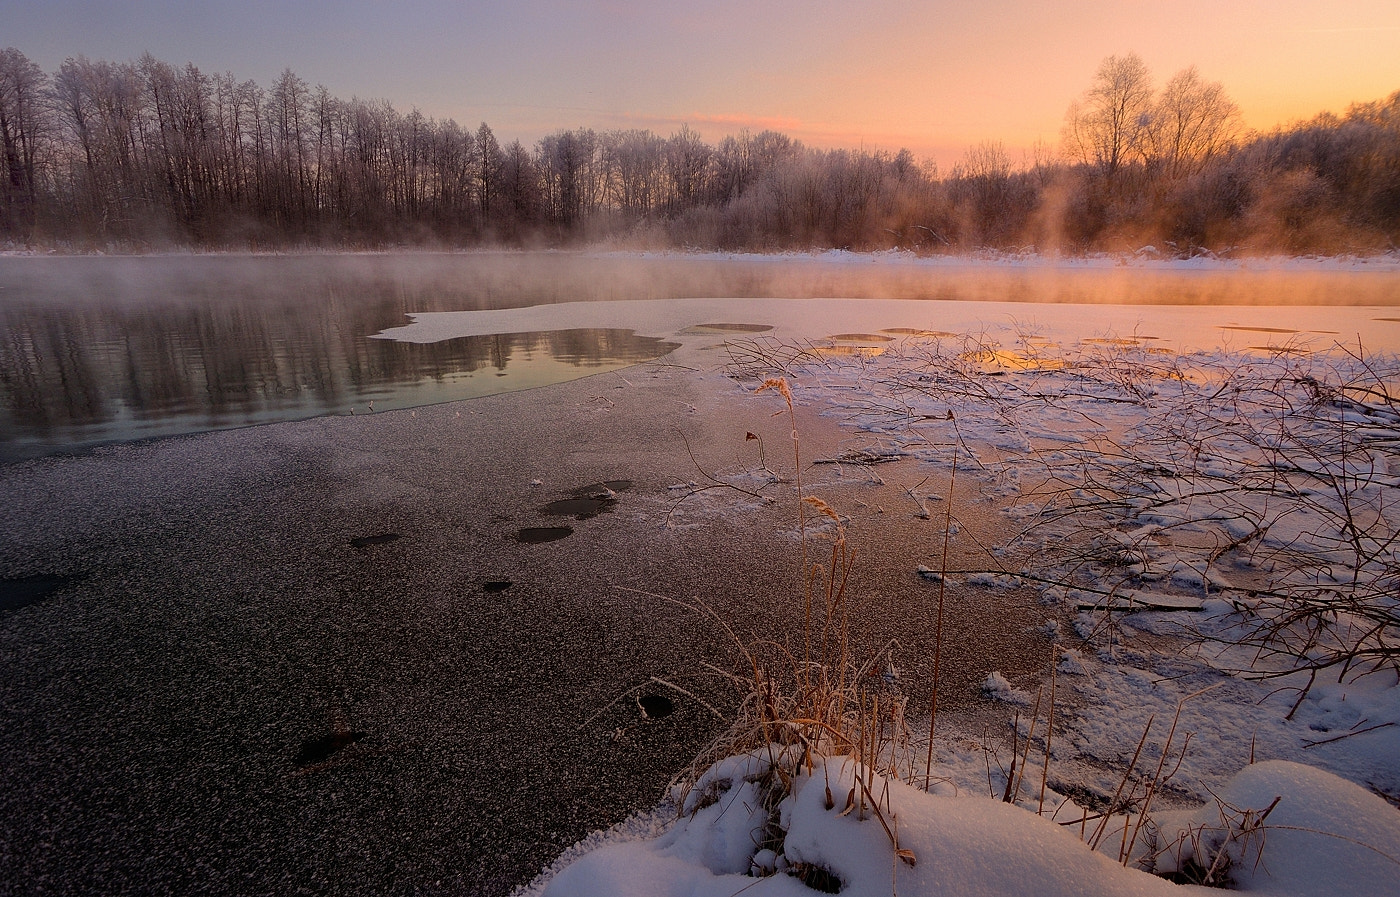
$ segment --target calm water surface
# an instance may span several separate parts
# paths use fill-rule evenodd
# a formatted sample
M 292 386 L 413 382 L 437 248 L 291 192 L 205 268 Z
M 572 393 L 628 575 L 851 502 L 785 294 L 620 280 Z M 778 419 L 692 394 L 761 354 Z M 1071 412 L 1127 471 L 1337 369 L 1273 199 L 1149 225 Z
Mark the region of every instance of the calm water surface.
M 545 253 L 479 253 L 268 257 L 0 258 L 0 463 L 109 443 L 317 416 L 416 406 L 551 383 L 659 357 L 675 345 L 626 330 L 558 330 L 457 338 L 423 346 L 369 338 L 406 322 L 410 313 L 512 308 L 584 301 L 713 297 L 830 297 L 1160 305 L 1264 304 L 1280 306 L 1280 322 L 1287 327 L 1287 306 L 1324 305 L 1400 306 L 1400 275 L 1388 272 L 1206 272 L 901 263 L 880 258 L 648 257 Z

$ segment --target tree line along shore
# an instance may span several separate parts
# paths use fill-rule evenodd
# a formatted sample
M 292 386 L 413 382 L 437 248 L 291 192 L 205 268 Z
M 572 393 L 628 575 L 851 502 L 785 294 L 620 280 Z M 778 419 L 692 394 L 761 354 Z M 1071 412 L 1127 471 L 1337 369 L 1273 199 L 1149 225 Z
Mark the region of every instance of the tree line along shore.
M 1264 133 L 1247 131 L 1224 87 L 1188 67 L 1158 87 L 1137 55 L 1108 56 L 1067 112 L 1058 145 L 1043 144 L 1017 161 L 995 140 L 977 144 L 947 172 L 907 151 L 815 149 L 776 131 L 741 132 L 710 144 L 688 125 L 665 137 L 648 130 L 559 129 L 531 145 L 500 141 L 486 122 L 472 128 L 378 100 L 340 99 L 286 70 L 269 86 L 144 57 L 124 64 L 71 57 L 51 74 L 13 48 L 0 50 L 0 248 L 70 250 L 245 249 L 612 245 L 630 247 L 764 251 L 826 249 L 964 252 L 986 249 L 1062 253 L 1135 250 L 1149 244 L 1168 256 L 1392 252 L 1400 242 L 1400 93 Z

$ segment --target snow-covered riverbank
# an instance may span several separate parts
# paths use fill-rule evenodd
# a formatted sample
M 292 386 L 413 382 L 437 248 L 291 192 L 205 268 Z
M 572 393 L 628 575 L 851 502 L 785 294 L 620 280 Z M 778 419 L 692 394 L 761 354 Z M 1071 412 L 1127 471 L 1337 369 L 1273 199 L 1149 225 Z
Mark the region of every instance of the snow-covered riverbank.
M 898 820 L 896 838 L 881 824 L 850 820 L 818 794 L 846 795 L 851 768 L 832 758 L 774 777 L 772 753 L 727 761 L 706 774 L 719 803 L 686 810 L 667 828 L 665 807 L 581 848 L 534 884 L 550 895 L 804 893 L 812 886 L 855 894 L 1165 893 L 1172 886 L 1141 871 L 1277 894 L 1384 894 L 1400 866 L 1400 783 L 1400 634 L 1396 435 L 1400 433 L 1396 358 L 1312 343 L 1171 351 L 1154 337 L 1068 335 L 1064 321 L 953 333 L 894 326 L 801 341 L 737 335 L 729 341 L 730 373 L 744 383 L 782 372 L 798 403 L 840 421 L 848 435 L 840 459 L 852 481 L 923 477 L 895 512 L 939 542 L 945 511 L 956 543 L 960 508 L 938 489 L 956 469 L 1000 508 L 1006 525 L 985 569 L 947 570 L 947 578 L 993 592 L 1034 589 L 1045 609 L 1061 707 L 1046 712 L 1049 683 L 988 676 L 986 692 L 1006 708 L 1004 732 L 944 731 L 935 746 L 934 793 L 894 783 L 885 821 Z M 870 507 L 855 488 L 846 527 L 858 533 Z M 1005 784 L 1018 759 L 1035 765 L 1015 789 Z M 900 848 L 931 860 L 916 867 L 895 855 Z M 776 777 L 784 783 L 777 798 L 760 794 Z M 1126 867 L 1115 871 L 1079 839 Z M 1057 611 L 1074 615 L 1070 632 L 1053 619 Z M 925 696 L 907 695 L 912 713 Z

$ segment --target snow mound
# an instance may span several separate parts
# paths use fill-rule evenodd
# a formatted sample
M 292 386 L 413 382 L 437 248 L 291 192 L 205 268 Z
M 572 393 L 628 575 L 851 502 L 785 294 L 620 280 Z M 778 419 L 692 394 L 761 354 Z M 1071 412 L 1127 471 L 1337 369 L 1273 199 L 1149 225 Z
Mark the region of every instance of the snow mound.
M 688 811 L 661 837 L 605 845 L 575 860 L 542 886 L 545 897 L 774 897 L 811 897 L 821 891 L 855 897 L 939 897 L 994 897 L 1031 893 L 1044 897 L 1092 894 L 1106 897 L 1181 894 L 1184 888 L 1090 849 L 1074 832 L 1028 810 L 986 798 L 933 794 L 873 775 L 849 757 L 817 758 L 809 766 L 774 746 L 724 760 L 707 772 L 683 803 Z M 1217 800 L 1196 810 L 1164 815 L 1157 838 L 1177 832 L 1174 850 L 1159 846 L 1158 872 L 1170 872 L 1193 859 L 1207 865 L 1222 847 L 1228 854 L 1228 883 L 1238 891 L 1274 895 L 1391 895 L 1400 869 L 1400 813 L 1365 790 L 1321 770 L 1280 760 L 1247 767 L 1222 790 Z
M 1400 814 L 1383 800 L 1355 784 L 1313 767 L 1286 761 L 1270 761 L 1246 767 L 1217 795 L 1217 800 L 1200 808 L 1175 830 L 1163 823 L 1160 836 L 1170 846 L 1157 862 L 1165 872 L 1194 860 L 1198 867 L 1221 866 L 1229 883 L 1238 891 L 1294 897 L 1395 894 L 1400 877 Z M 1225 856 L 1218 864 L 1215 859 L 1223 849 Z
M 718 799 L 678 821 L 672 830 L 656 840 L 606 845 L 566 867 L 544 888 L 545 897 L 727 897 L 742 892 L 751 897 L 811 897 L 820 891 L 803 881 L 816 881 L 821 891 L 836 888 L 847 897 L 887 897 L 891 892 L 906 895 L 1023 895 L 1031 882 L 1038 897 L 1082 895 L 1168 895 L 1180 890 L 1166 881 L 1114 863 L 1059 826 L 1024 810 L 983 798 L 957 798 L 928 794 L 902 783 L 875 778 L 863 812 L 847 803 L 852 794 L 860 795 L 866 769 L 848 758 L 829 758 L 792 774 L 790 792 L 775 812 L 782 829 L 774 874 L 757 877 L 739 871 L 732 847 L 745 843 L 751 855 L 761 853 L 755 835 L 764 828 L 753 782 L 742 777 L 720 778 L 731 783 Z M 914 865 L 897 858 L 893 841 L 871 806 L 877 806 L 892 831 L 897 832 L 899 850 L 911 852 Z

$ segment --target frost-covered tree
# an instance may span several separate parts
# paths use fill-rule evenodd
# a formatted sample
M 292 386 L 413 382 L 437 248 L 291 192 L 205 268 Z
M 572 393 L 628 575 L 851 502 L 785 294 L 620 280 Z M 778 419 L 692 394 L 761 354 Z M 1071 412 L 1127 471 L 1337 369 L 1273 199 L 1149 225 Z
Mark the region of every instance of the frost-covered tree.
M 476 134 L 473 165 L 476 193 L 481 222 L 484 227 L 490 227 L 492 222 L 492 200 L 500 191 L 499 181 L 505 160 L 503 152 L 492 130 L 486 122 L 481 122 Z
M 663 181 L 665 140 L 648 130 L 612 130 L 601 135 L 600 144 L 607 202 L 625 215 L 641 218 L 649 217 L 658 205 L 663 191 Z
M 1071 105 L 1067 113 L 1063 134 L 1066 152 L 1071 158 L 1096 168 L 1106 176 L 1113 177 L 1129 162 L 1143 153 L 1152 121 L 1153 92 L 1149 70 L 1136 52 L 1123 56 L 1110 56 L 1101 63 L 1092 85 L 1082 98 Z
M 665 163 L 670 182 L 672 211 L 676 212 L 694 207 L 702 196 L 706 185 L 713 153 L 697 133 L 687 125 L 683 126 L 666 141 L 664 152 Z
M 598 137 L 592 129 L 582 128 L 552 133 L 539 141 L 537 151 L 539 169 L 545 190 L 544 199 L 551 216 L 557 225 L 566 230 L 584 225 L 596 206 L 599 192 Z
M 37 199 L 39 161 L 41 150 L 51 137 L 48 108 L 44 101 L 47 79 L 41 69 L 15 48 L 0 49 L 0 151 L 4 152 L 0 164 L 0 234 L 25 237 L 33 226 Z
M 1228 148 L 1237 138 L 1240 128 L 1240 113 L 1238 107 L 1226 94 L 1222 83 L 1204 81 L 1193 66 L 1177 73 L 1166 85 L 1154 104 L 1147 142 L 1152 161 L 1159 164 L 1167 177 L 1173 179 L 1197 173 L 1205 163 Z
M 65 60 L 54 79 L 54 95 L 61 125 L 71 137 L 70 151 L 79 160 L 72 175 L 78 192 L 74 197 L 75 216 L 102 237 L 130 238 L 151 216 L 152 209 L 145 196 L 144 158 L 142 154 L 143 83 L 135 64 L 93 63 L 82 56 Z

